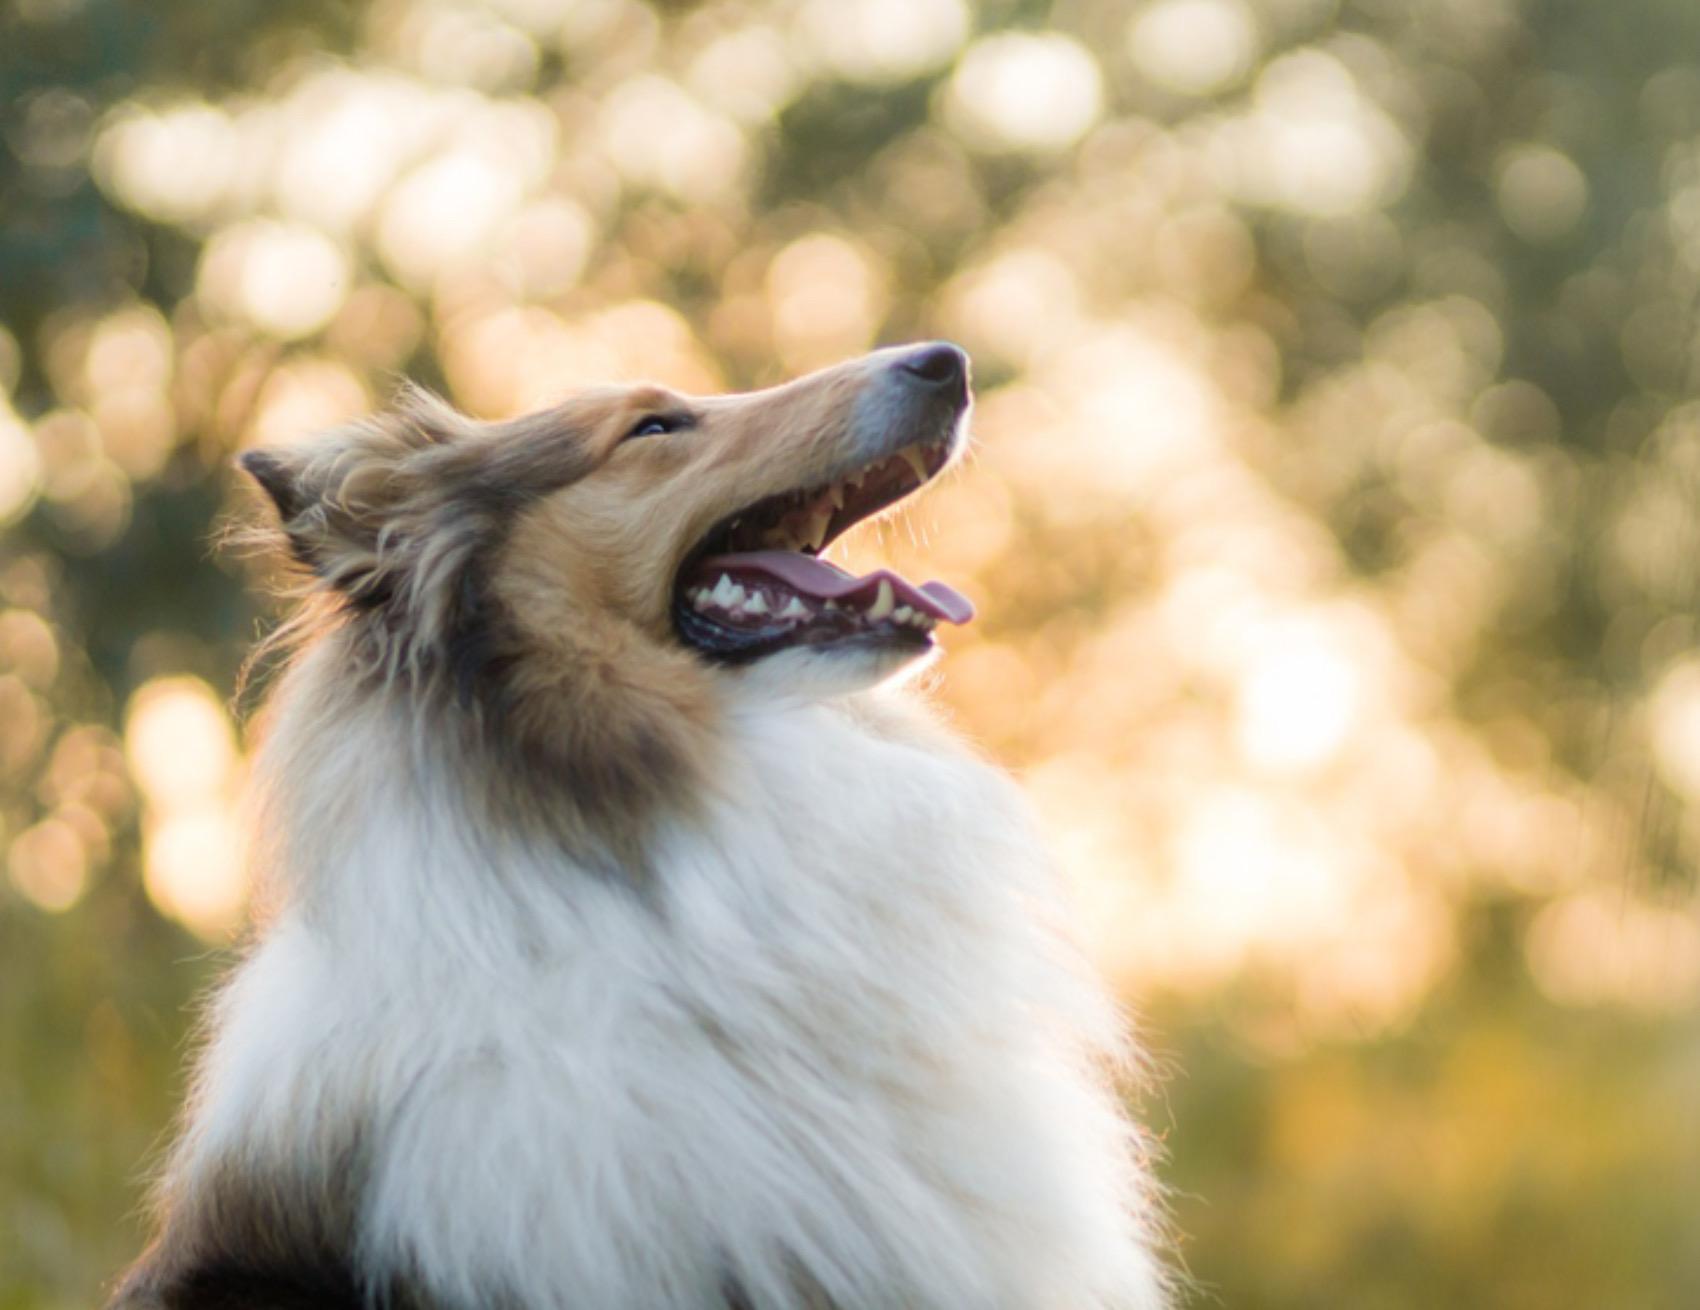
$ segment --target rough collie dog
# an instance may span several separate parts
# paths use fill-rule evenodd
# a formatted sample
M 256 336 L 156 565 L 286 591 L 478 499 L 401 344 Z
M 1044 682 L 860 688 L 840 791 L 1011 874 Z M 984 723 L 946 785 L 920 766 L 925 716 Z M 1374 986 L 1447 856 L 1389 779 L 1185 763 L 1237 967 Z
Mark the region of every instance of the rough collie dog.
M 843 572 L 820 554 L 836 537 L 935 478 L 960 451 L 970 399 L 966 358 L 937 343 L 881 352 L 762 393 L 696 399 L 651 386 L 598 390 L 511 423 L 475 424 L 425 396 L 313 446 L 247 454 L 307 591 L 295 657 L 277 684 L 256 766 L 260 929 L 214 1006 L 185 1127 L 161 1181 L 159 1235 L 116 1294 L 125 1310 L 824 1310 L 1148 1310 L 1165 1302 L 1141 1144 L 1110 1084 L 1124 1051 L 1114 1007 L 1076 958 L 1048 868 L 1012 784 L 956 745 L 890 685 L 931 653 L 935 625 L 966 621 L 971 607 L 946 585 Z

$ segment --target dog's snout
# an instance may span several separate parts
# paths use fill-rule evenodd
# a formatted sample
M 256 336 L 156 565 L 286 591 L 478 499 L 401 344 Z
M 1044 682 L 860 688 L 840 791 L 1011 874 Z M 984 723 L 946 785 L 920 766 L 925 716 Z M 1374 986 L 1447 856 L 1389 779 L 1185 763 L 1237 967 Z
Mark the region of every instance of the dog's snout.
M 964 352 L 953 344 L 938 342 L 917 347 L 899 358 L 896 365 L 903 373 L 928 389 L 939 392 L 957 392 L 965 395 L 969 373 L 969 361 Z

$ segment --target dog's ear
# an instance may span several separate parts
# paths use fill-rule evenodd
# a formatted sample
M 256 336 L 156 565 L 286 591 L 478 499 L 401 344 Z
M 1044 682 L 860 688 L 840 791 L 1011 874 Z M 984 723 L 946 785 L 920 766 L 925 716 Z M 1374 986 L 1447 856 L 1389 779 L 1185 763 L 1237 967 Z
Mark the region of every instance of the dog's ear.
M 237 458 L 237 465 L 251 476 L 270 499 L 282 523 L 286 525 L 298 516 L 304 504 L 302 491 L 299 485 L 299 473 L 294 462 L 282 452 L 256 449 L 245 452 Z
M 299 564 L 353 598 L 360 598 L 380 567 L 380 544 L 387 524 L 399 510 L 403 497 L 401 471 L 403 454 L 394 443 L 374 440 L 368 432 L 357 432 L 335 436 L 306 449 L 264 449 L 245 452 L 237 461 L 272 502 L 287 550 Z
M 428 541 L 459 525 L 452 492 L 467 481 L 460 466 L 474 454 L 466 442 L 470 425 L 447 406 L 423 393 L 407 393 L 393 411 L 301 446 L 250 450 L 238 457 L 238 465 L 253 478 L 275 509 L 284 544 L 295 561 L 360 608 L 371 609 L 387 600 L 415 569 Z
M 595 458 L 569 414 L 559 409 L 500 424 L 476 424 L 425 391 L 409 388 L 389 411 L 297 447 L 256 449 L 242 454 L 237 464 L 256 481 L 276 511 L 282 542 L 293 559 L 327 589 L 361 612 L 383 611 L 407 626 L 412 637 L 424 643 L 440 639 L 454 612 L 462 581 L 481 544 L 491 539 L 519 507 L 584 474 Z

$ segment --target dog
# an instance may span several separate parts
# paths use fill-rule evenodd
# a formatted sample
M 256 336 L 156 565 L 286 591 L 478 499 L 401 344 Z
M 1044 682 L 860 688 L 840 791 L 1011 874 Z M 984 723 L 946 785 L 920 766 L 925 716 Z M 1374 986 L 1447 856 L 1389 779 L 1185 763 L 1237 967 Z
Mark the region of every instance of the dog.
M 263 718 L 254 781 L 255 935 L 213 1003 L 181 1132 L 160 1175 L 156 1237 L 114 1294 L 118 1310 L 1154 1310 L 1170 1301 L 1147 1138 L 1125 1117 L 1115 1088 L 1131 1057 L 1118 1012 L 1073 945 L 1055 878 L 1013 784 L 949 737 L 903 686 L 935 654 L 935 628 L 971 618 L 969 601 L 944 584 L 845 572 L 822 554 L 840 535 L 930 483 L 961 454 L 971 402 L 968 359 L 950 344 L 884 350 L 763 392 L 701 398 L 650 385 L 599 388 L 511 422 L 474 423 L 425 393 L 316 443 L 243 455 L 303 596 Z

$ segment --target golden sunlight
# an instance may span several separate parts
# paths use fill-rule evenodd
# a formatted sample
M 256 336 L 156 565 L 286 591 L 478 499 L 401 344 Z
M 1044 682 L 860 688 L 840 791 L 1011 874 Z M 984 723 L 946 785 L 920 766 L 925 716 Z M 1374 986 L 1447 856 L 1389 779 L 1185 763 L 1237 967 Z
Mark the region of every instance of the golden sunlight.
M 144 885 L 150 900 L 161 912 L 175 918 L 204 939 L 219 940 L 240 927 L 249 892 L 245 870 L 241 828 L 230 813 L 213 805 L 171 811 L 164 817 L 145 826 Z
M 156 679 L 146 684 L 132 696 L 127 710 L 126 753 L 134 778 L 150 805 L 167 810 L 198 804 L 223 793 L 231 781 L 238 762 L 234 732 L 224 708 L 210 687 L 199 679 L 185 676 Z
M 199 298 L 215 315 L 246 322 L 263 333 L 286 341 L 308 336 L 329 322 L 347 295 L 352 269 L 344 250 L 314 227 L 257 219 L 222 230 L 206 247 L 198 281 Z
M 802 238 L 781 250 L 769 267 L 766 284 L 776 345 L 788 369 L 800 373 L 867 348 L 886 311 L 886 273 L 878 259 L 863 247 L 843 237 L 819 234 Z
M 872 84 L 904 82 L 949 62 L 970 32 L 971 16 L 965 0 L 807 0 L 797 15 L 796 29 L 805 49 L 821 67 L 848 80 Z
M 1095 59 L 1080 43 L 1060 33 L 1003 33 L 981 38 L 966 51 L 953 75 L 945 105 L 947 123 L 969 144 L 993 152 L 1048 152 L 1064 149 L 1081 139 L 1103 114 L 1103 79 Z
M 1666 672 L 1657 685 L 1648 707 L 1649 728 L 1655 764 L 1663 780 L 1692 803 L 1700 803 L 1700 661 L 1690 659 L 1679 662 Z
M 249 894 L 239 827 L 233 815 L 241 763 L 230 718 L 210 688 L 196 677 L 178 676 L 152 680 L 134 693 L 127 712 L 126 751 L 132 774 L 146 801 L 144 820 L 144 885 L 154 906 L 209 940 L 226 935 L 238 925 Z
M 1127 33 L 1127 47 L 1141 73 L 1164 89 L 1187 96 L 1212 96 L 1242 81 L 1255 65 L 1260 43 L 1257 21 L 1241 0 L 1161 0 L 1143 10 L 1130 22 Z
M 658 75 L 638 77 L 614 89 L 602 103 L 601 134 L 608 161 L 634 185 L 656 189 L 685 201 L 710 205 L 725 201 L 736 192 L 749 160 L 743 133 L 732 121 L 710 110 L 677 83 Z
M 0 525 L 10 523 L 27 511 L 38 492 L 41 474 L 39 456 L 28 429 L 13 409 L 8 398 L 0 394 Z
M 1338 757 L 1358 719 L 1363 692 L 1363 676 L 1355 659 L 1324 629 L 1301 623 L 1277 628 L 1260 639 L 1239 684 L 1235 735 L 1242 758 L 1253 768 L 1276 773 L 1301 772 L 1319 767 Z
M 158 222 L 200 225 L 214 216 L 232 182 L 241 158 L 241 137 L 226 112 L 205 104 L 192 102 L 157 111 L 124 105 L 100 132 L 94 147 L 93 169 L 102 186 L 128 207 Z
M 88 882 L 88 857 L 77 830 L 62 818 L 53 817 L 44 820 L 16 836 L 12 841 L 8 859 L 8 871 L 13 886 L 27 899 L 44 910 L 60 912 L 70 909 L 81 899 Z
M 1687 1009 L 1700 995 L 1700 925 L 1686 911 L 1646 904 L 1619 891 L 1593 891 L 1554 900 L 1539 912 L 1528 933 L 1528 958 L 1536 983 L 1553 999 L 1564 1004 L 1616 1004 L 1651 1011 Z
M 1350 213 L 1391 203 L 1406 188 L 1413 165 L 1411 146 L 1397 124 L 1363 91 L 1350 71 L 1331 55 L 1316 49 L 1306 49 L 1277 58 L 1258 75 L 1254 107 L 1249 115 L 1221 124 L 1210 158 L 1232 190 L 1253 203 L 1310 214 L 1327 215 Z

